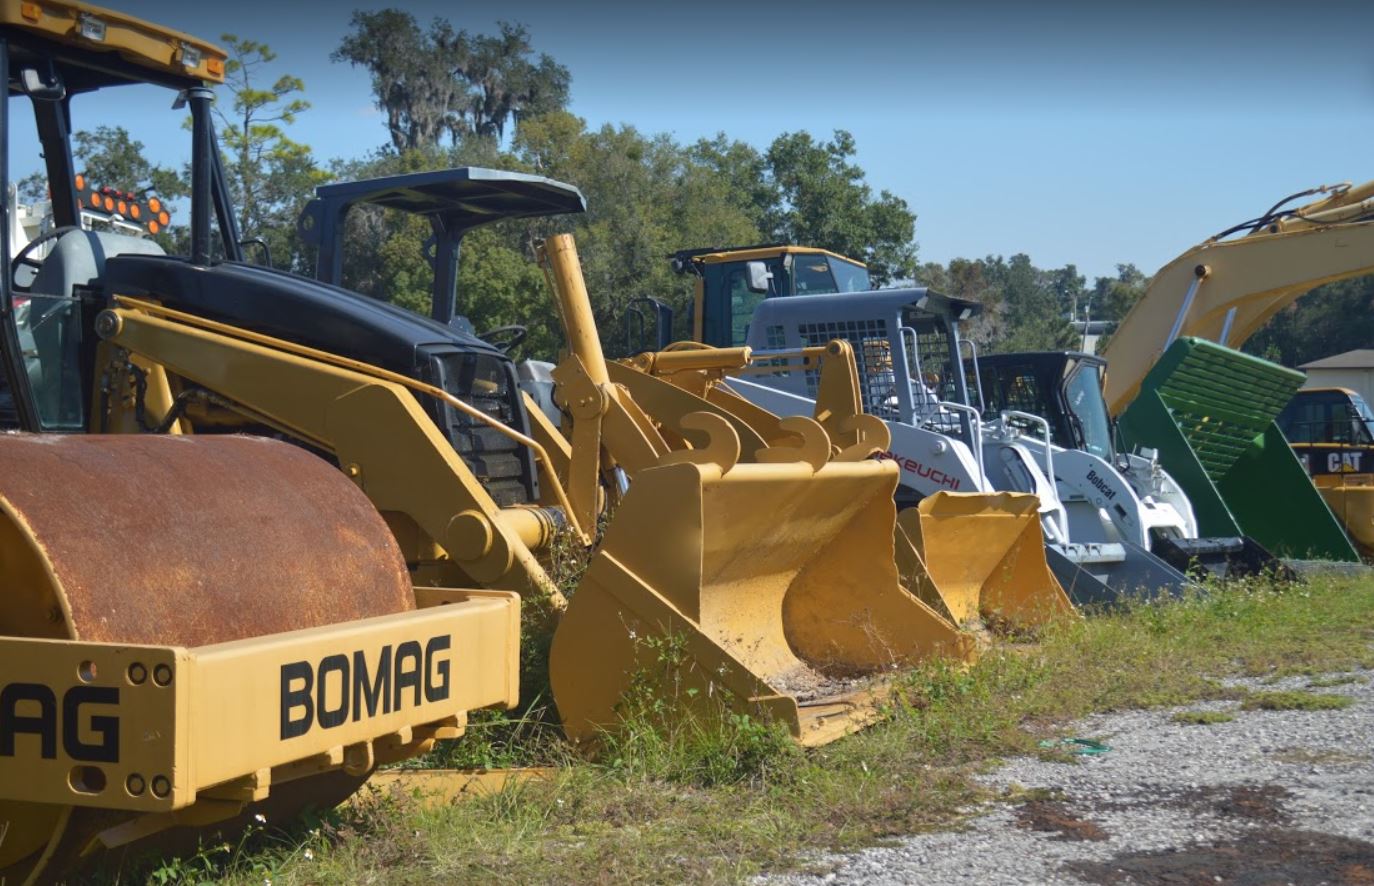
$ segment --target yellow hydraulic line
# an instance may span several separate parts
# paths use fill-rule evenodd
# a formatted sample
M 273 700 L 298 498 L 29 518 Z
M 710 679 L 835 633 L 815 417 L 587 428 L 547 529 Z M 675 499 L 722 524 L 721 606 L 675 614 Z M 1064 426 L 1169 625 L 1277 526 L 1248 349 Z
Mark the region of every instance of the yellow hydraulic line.
M 438 399 L 532 450 L 545 468 L 559 503 L 570 520 L 576 522 L 575 514 L 546 450 L 538 442 L 495 419 L 440 388 L 370 364 L 199 317 L 129 296 L 114 296 L 116 304 L 228 336 L 374 377 Z M 590 537 L 583 526 L 574 526 L 583 537 Z

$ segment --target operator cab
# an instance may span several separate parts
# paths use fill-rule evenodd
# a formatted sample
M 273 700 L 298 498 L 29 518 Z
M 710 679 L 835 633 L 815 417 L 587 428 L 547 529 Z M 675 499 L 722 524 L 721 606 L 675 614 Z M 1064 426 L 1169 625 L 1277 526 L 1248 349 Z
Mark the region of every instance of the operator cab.
M 95 318 L 118 299 L 140 299 L 215 322 L 359 361 L 439 387 L 523 435 L 530 430 L 515 368 L 503 350 L 438 317 L 425 317 L 366 295 L 246 262 L 212 121 L 213 83 L 222 82 L 227 56 L 209 43 L 161 31 L 112 11 L 55 4 L 22 4 L 0 0 L 0 70 L 9 86 L 0 127 L 12 165 L 0 165 L 0 195 L 42 163 L 38 175 L 51 198 L 52 229 L 14 251 L 4 237 L 4 291 L 0 296 L 0 348 L 12 403 L 9 426 L 32 431 L 104 431 L 116 411 L 102 378 L 131 379 L 136 392 L 131 410 L 141 431 L 278 434 L 271 424 L 229 406 L 215 407 L 189 379 L 168 378 L 170 407 L 148 397 L 149 379 L 127 354 L 102 346 Z M 82 206 L 94 200 L 129 203 L 130 194 L 97 193 L 75 174 L 71 141 L 73 125 L 90 130 L 109 121 L 111 103 L 91 95 L 111 87 L 135 103 L 145 100 L 162 116 L 148 143 L 167 140 L 190 110 L 188 228 L 157 232 L 158 241 L 113 231 L 90 232 L 79 228 Z M 437 398 L 423 397 L 420 404 L 500 506 L 538 500 L 537 474 L 531 451 L 512 440 L 496 446 L 486 425 Z M 542 186 L 531 177 L 489 171 L 486 177 L 448 170 L 411 183 L 405 199 L 434 202 L 435 193 L 467 175 L 466 216 L 451 212 L 436 217 L 449 235 L 503 215 L 502 193 Z M 581 208 L 581 195 L 567 185 L 542 190 Z M 16 125 L 31 108 L 33 124 L 28 144 Z M 17 206 L 6 200 L 4 229 L 12 233 Z M 472 189 L 477 179 L 489 194 L 485 204 Z
M 1110 462 L 1114 460 L 1113 429 L 1103 394 L 1106 361 L 1101 358 L 1081 352 L 1031 352 L 987 355 L 977 359 L 984 415 L 994 415 L 1004 410 L 1015 410 L 1044 418 L 1049 424 L 1052 443 L 1063 448 L 1082 450 Z
M 38 431 L 73 431 L 85 428 L 92 395 L 93 317 L 100 308 L 108 262 L 121 255 L 163 256 L 165 246 L 149 237 L 166 227 L 169 215 L 155 195 L 111 189 L 136 183 L 90 182 L 75 167 L 71 147 L 72 121 L 104 120 L 97 91 L 118 86 L 128 95 L 151 95 L 159 107 L 165 107 L 171 90 L 208 124 L 210 94 L 205 83 L 223 81 L 225 54 L 211 45 L 178 33 L 174 41 L 134 19 L 106 10 L 83 11 L 25 3 L 4 6 L 0 18 L 0 74 L 7 84 L 7 98 L 0 110 L 0 137 L 5 138 L 8 163 L 0 166 L 0 194 L 4 194 L 3 289 L 0 299 L 0 348 L 4 357 L 0 426 Z M 18 178 L 37 181 L 49 200 L 40 217 L 33 205 L 20 205 Z
M 1300 390 L 1275 420 L 1290 444 L 1330 444 L 1360 446 L 1374 445 L 1374 414 L 1364 399 L 1355 391 L 1343 388 L 1322 388 Z
M 759 303 L 768 297 L 821 295 L 868 291 L 872 288 L 868 270 L 862 263 L 823 249 L 782 244 L 684 250 L 671 255 L 672 266 L 680 274 L 690 273 L 698 278 L 695 302 L 694 339 L 716 347 L 743 346 L 749 340 L 749 328 Z

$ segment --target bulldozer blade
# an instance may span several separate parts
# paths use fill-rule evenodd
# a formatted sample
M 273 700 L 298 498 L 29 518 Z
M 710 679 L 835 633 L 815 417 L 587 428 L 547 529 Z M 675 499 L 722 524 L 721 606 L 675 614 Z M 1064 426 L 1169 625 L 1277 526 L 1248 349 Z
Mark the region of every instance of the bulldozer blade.
M 951 616 L 960 624 L 980 617 L 1014 626 L 1030 627 L 1074 612 L 1071 602 L 1047 565 L 1036 496 L 1018 493 L 939 493 L 922 499 L 916 507 L 905 509 L 898 516 L 898 524 L 918 548 L 931 579 Z
M 555 701 L 568 737 L 585 742 L 617 728 L 638 700 L 694 718 L 717 718 L 727 713 L 746 713 L 784 725 L 802 745 L 815 746 L 852 732 L 879 716 L 886 693 L 881 677 L 937 655 L 967 661 L 975 656 L 973 639 L 901 587 L 894 559 L 896 471 L 889 465 L 866 461 L 813 466 L 800 462 L 736 465 L 724 472 L 716 463 L 670 463 L 640 471 L 612 518 L 601 545 L 562 618 L 551 648 L 550 677 Z
M 1046 557 L 1051 569 L 1074 604 L 1081 607 L 1111 607 L 1129 600 L 1149 600 L 1164 596 L 1180 597 L 1191 584 L 1187 576 L 1150 552 L 1129 542 L 1096 544 L 1050 544 L 1046 546 Z
M 1351 478 L 1341 477 L 1338 484 L 1319 483 L 1316 487 L 1323 500 L 1340 521 L 1350 539 L 1359 553 L 1365 557 L 1374 557 L 1374 485 L 1352 482 Z

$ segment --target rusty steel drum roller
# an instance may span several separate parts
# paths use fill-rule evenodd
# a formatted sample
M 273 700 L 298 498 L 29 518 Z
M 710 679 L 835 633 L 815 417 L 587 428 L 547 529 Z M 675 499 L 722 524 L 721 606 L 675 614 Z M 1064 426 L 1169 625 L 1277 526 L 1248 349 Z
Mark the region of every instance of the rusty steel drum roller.
M 414 597 L 406 566 L 389 530 L 366 496 L 329 464 L 302 449 L 271 440 L 242 436 L 77 436 L 0 434 L 0 636 L 194 647 L 412 610 Z M 20 883 L 47 863 L 76 855 L 93 836 L 131 813 L 0 800 L 0 881 Z M 271 795 L 274 811 L 341 800 L 359 781 L 325 775 L 284 784 Z

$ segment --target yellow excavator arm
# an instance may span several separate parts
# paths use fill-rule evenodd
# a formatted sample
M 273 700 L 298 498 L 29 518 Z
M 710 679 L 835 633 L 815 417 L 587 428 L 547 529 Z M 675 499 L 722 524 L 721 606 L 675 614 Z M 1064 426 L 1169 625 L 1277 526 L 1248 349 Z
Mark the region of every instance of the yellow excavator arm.
M 1136 395 L 1145 376 L 1172 342 L 1182 336 L 1200 337 L 1237 349 L 1278 311 L 1319 285 L 1374 272 L 1374 184 L 1373 180 L 1354 188 L 1347 185 L 1314 189 L 1331 195 L 1259 224 L 1251 234 L 1231 241 L 1212 237 L 1173 260 L 1154 276 L 1145 294 L 1119 325 L 1104 353 L 1110 369 L 1104 386 L 1111 414 L 1119 415 Z

